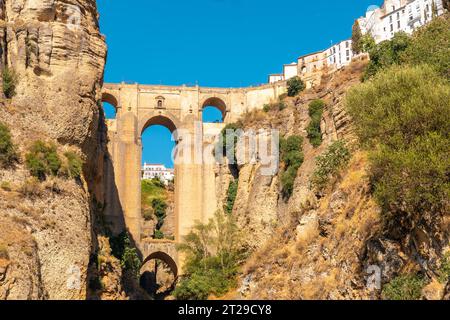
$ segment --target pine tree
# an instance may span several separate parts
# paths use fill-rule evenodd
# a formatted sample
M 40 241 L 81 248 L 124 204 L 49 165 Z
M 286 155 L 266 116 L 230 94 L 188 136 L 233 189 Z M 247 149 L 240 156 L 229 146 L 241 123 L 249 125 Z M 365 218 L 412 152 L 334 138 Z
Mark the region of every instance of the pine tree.
M 360 26 L 358 20 L 356 20 L 352 28 L 352 49 L 355 54 L 357 54 L 361 53 L 362 50 L 361 45 L 362 34 Z

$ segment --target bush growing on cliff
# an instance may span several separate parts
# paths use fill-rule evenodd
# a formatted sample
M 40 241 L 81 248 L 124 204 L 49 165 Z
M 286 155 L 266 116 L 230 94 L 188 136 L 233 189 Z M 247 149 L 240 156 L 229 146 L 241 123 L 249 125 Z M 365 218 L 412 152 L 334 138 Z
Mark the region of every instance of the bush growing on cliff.
M 61 170 L 63 175 L 69 178 L 77 179 L 81 177 L 83 164 L 83 161 L 80 156 L 76 153 L 72 151 L 69 151 L 64 153 L 65 158 L 66 158 L 64 163 L 62 165 Z
M 287 104 L 283 101 L 281 99 L 277 101 L 267 104 L 266 103 L 263 107 L 263 111 L 267 113 L 271 111 L 282 111 L 287 108 Z
M 10 167 L 14 165 L 17 161 L 18 157 L 15 146 L 14 146 L 9 128 L 5 124 L 0 123 L 0 166 L 4 168 Z
M 401 54 L 407 49 L 411 42 L 411 38 L 406 33 L 402 32 L 397 32 L 392 39 L 393 40 L 384 41 L 375 46 L 369 53 L 370 55 L 370 62 L 366 69 L 363 79 L 367 80 L 372 77 L 376 74 L 381 70 L 389 67 L 395 64 L 399 64 L 402 62 L 401 58 Z
M 422 276 L 416 275 L 403 275 L 395 278 L 388 284 L 384 287 L 382 292 L 382 296 L 384 300 L 420 300 L 422 293 L 422 289 L 426 284 L 426 280 Z
M 407 64 L 411 66 L 422 64 L 427 64 L 433 68 L 446 78 L 450 80 L 450 57 L 449 53 L 450 47 L 450 20 L 448 15 L 441 17 L 435 19 L 427 25 L 417 30 L 411 37 L 404 33 L 397 33 L 391 41 L 384 41 L 375 46 L 369 51 L 371 60 L 363 77 L 366 80 L 374 76 L 381 70 L 397 65 Z
M 416 67 L 395 67 L 377 75 L 374 79 L 351 90 L 347 96 L 347 108 L 355 123 L 357 133 L 363 145 L 370 150 L 370 159 L 371 165 L 370 174 L 375 196 L 382 209 L 386 229 L 393 238 L 403 237 L 425 221 L 429 224 L 439 224 L 439 218 L 448 211 L 450 161 L 448 154 L 450 147 L 449 133 L 450 129 L 450 84 L 429 66 L 418 66 Z
M 167 208 L 167 204 L 164 200 L 160 199 L 153 199 L 152 202 L 152 206 L 154 214 L 157 219 L 157 221 L 156 230 L 160 230 L 164 224 L 165 219 L 167 216 L 166 212 Z
M 338 175 L 340 170 L 347 165 L 351 157 L 350 152 L 343 141 L 337 141 L 332 144 L 322 156 L 317 157 L 316 162 L 316 169 L 313 175 L 311 183 L 313 188 L 319 191 L 323 190 L 326 186 L 330 180 Z
M 13 70 L 7 67 L 6 66 L 3 70 L 2 74 L 3 82 L 3 92 L 6 98 L 10 99 L 11 98 L 16 94 L 17 76 Z
M 233 216 L 221 212 L 217 212 L 214 218 L 207 224 L 197 224 L 189 234 L 185 238 L 183 244 L 178 246 L 178 250 L 186 254 L 185 275 L 181 280 L 173 293 L 176 298 L 180 300 L 202 300 L 206 299 L 211 295 L 220 296 L 224 294 L 236 284 L 236 278 L 239 266 L 243 260 L 243 256 L 241 242 L 241 235 L 235 221 Z
M 439 271 L 439 281 L 444 284 L 448 283 L 450 280 L 450 252 L 449 252 L 445 254 L 442 259 L 442 263 L 441 267 Z
M 29 151 L 26 155 L 26 165 L 32 175 L 40 180 L 45 180 L 48 175 L 57 176 L 60 169 L 62 163 L 57 152 L 56 145 L 38 140 L 30 147 Z
M 306 86 L 304 82 L 298 77 L 293 77 L 287 81 L 288 91 L 288 96 L 290 97 L 294 97 L 300 93 L 301 92 L 305 90 Z
M 284 169 L 281 176 L 282 192 L 284 199 L 289 199 L 293 192 L 294 184 L 299 169 L 303 163 L 304 157 L 302 150 L 303 141 L 303 137 L 294 135 L 287 138 L 288 139 L 281 138 L 280 143 L 281 160 L 284 165 Z
M 137 278 L 139 277 L 140 268 L 142 263 L 137 252 L 136 248 L 132 245 L 129 234 L 126 231 L 116 236 L 111 236 L 109 242 L 110 240 L 111 252 L 116 258 L 120 260 L 122 269 L 127 272 L 128 272 L 133 276 Z
M 410 44 L 401 55 L 401 63 L 412 65 L 416 65 L 425 63 L 433 68 L 443 76 L 450 80 L 450 19 L 448 15 L 448 16 L 436 18 L 426 26 L 420 29 L 414 33 Z
M 236 150 L 242 129 L 242 125 L 239 123 L 233 123 L 225 126 L 225 127 L 222 131 L 220 136 L 219 147 L 222 148 L 223 155 L 227 157 L 229 162 L 234 164 L 237 172 L 237 157 Z
M 311 102 L 309 106 L 309 114 L 311 118 L 311 122 L 307 128 L 308 138 L 310 142 L 315 148 L 319 147 L 322 143 L 321 123 L 325 104 L 323 100 L 318 99 Z
M 239 182 L 238 179 L 235 179 L 231 181 L 228 188 L 226 205 L 225 208 L 226 213 L 231 214 L 232 214 L 236 198 L 237 197 L 238 185 Z

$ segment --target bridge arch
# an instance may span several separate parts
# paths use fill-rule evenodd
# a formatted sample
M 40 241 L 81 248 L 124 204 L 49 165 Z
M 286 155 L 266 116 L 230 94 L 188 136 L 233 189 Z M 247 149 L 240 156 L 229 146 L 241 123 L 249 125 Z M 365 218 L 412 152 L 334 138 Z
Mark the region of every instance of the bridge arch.
M 109 116 L 108 115 L 112 118 L 116 118 L 118 109 L 118 99 L 113 95 L 109 93 L 105 92 L 104 92 L 101 99 L 103 111 L 104 111 L 105 115 Z M 107 106 L 105 106 L 106 102 Z
M 171 113 L 166 111 L 164 112 L 151 112 L 144 115 L 139 122 L 138 127 L 138 133 L 141 135 L 149 127 L 153 125 L 160 125 L 164 126 L 168 129 L 173 133 L 181 127 L 181 122 Z
M 227 106 L 223 99 L 222 99 L 218 97 L 210 97 L 205 99 L 201 105 L 201 109 L 202 113 L 207 107 L 213 107 L 217 108 L 221 113 L 222 115 L 222 119 L 224 122 L 227 114 Z
M 101 101 L 104 102 L 108 103 L 112 105 L 117 109 L 118 107 L 118 99 L 113 95 L 109 93 L 105 92 L 102 94 L 102 98 Z
M 178 267 L 174 259 L 168 254 L 162 251 L 158 251 L 149 255 L 143 262 L 141 268 L 142 268 L 149 262 L 153 260 L 160 260 L 167 264 L 174 276 L 176 282 L 178 275 Z

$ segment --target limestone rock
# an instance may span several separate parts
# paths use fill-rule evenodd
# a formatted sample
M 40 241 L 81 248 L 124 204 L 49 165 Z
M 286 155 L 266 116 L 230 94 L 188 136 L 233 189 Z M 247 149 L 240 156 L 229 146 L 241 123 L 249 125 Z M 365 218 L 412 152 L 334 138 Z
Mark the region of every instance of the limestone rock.
M 445 290 L 445 286 L 435 279 L 433 279 L 433 281 L 423 288 L 422 293 L 424 299 L 427 300 L 442 300 L 444 297 Z
M 23 158 L 30 144 L 37 139 L 55 142 L 61 154 L 70 149 L 80 154 L 86 163 L 83 177 L 79 181 L 56 178 L 39 185 L 39 195 L 33 196 L 20 194 L 20 188 L 31 178 L 22 161 L 14 169 L 0 170 L 0 180 L 15 184 L 14 190 L 0 197 L 0 218 L 12 219 L 23 236 L 27 235 L 30 249 L 28 261 L 14 254 L 0 287 L 1 297 L 9 299 L 29 298 L 34 299 L 86 299 L 87 273 L 93 243 L 94 207 L 91 190 L 102 190 L 102 182 L 98 178 L 102 170 L 96 165 L 103 156 L 99 125 L 99 105 L 106 53 L 104 37 L 99 32 L 96 4 L 95 0 L 5 0 L 0 3 L 0 42 L 1 52 L 0 63 L 14 72 L 18 80 L 15 96 L 10 100 L 1 99 L 0 121 L 8 125 L 19 153 Z M 97 202 L 102 200 L 101 191 L 95 195 Z M 18 273 L 19 269 L 24 271 L 28 269 L 29 275 Z

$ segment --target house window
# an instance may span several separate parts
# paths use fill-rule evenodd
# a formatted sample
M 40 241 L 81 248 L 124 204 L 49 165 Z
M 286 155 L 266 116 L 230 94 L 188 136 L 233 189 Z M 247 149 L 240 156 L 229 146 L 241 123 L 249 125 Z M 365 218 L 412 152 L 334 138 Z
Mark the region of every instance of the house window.
M 391 32 L 395 31 L 394 30 L 394 28 L 392 24 L 391 23 L 390 28 Z
M 398 28 L 399 30 L 401 27 L 401 22 L 399 21 L 397 22 Z

